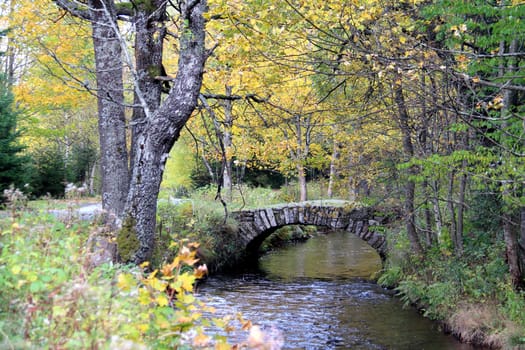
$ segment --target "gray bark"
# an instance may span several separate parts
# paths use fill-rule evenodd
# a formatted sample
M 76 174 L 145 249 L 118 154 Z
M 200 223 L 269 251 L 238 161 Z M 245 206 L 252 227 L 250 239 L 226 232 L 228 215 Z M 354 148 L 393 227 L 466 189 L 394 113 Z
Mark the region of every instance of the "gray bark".
M 453 199 L 454 192 L 454 188 L 455 176 L 456 172 L 455 169 L 452 169 L 449 175 L 448 189 L 447 200 L 447 207 L 450 217 L 450 234 L 451 240 L 454 246 L 454 250 L 457 251 L 457 241 L 456 236 L 457 232 L 456 219 L 456 212 L 454 204 L 454 197 Z
M 429 192 L 429 185 L 427 180 L 425 180 L 422 186 L 423 186 L 424 195 L 425 201 L 425 206 L 424 210 L 425 214 L 425 230 L 426 246 L 429 247 L 433 244 L 434 239 L 434 235 L 432 227 L 432 216 L 429 199 L 431 196 Z
M 464 220 L 465 198 L 466 190 L 468 179 L 466 172 L 467 162 L 463 159 L 462 166 L 463 174 L 461 175 L 460 182 L 459 190 L 457 222 L 455 247 L 457 256 L 461 256 L 463 253 L 463 240 Z
M 162 63 L 163 47 L 163 43 L 166 33 L 166 29 L 164 23 L 166 19 L 166 2 L 162 0 L 154 0 L 154 7 L 141 3 L 137 4 L 139 10 L 134 14 L 133 21 L 135 28 L 135 63 L 134 76 L 135 80 L 134 103 L 135 107 L 133 111 L 131 126 L 132 133 L 131 137 L 130 160 L 131 161 L 130 168 L 134 167 L 136 144 L 137 140 L 142 133 L 147 122 L 148 114 L 158 109 L 160 105 L 163 88 L 163 84 L 169 89 L 169 82 L 163 82 L 156 78 L 167 75 Z
M 436 230 L 436 234 L 438 242 L 441 242 L 442 238 L 442 232 L 443 222 L 440 205 L 439 204 L 439 185 L 437 181 L 433 180 L 432 181 L 432 186 L 431 184 L 432 190 L 433 192 L 431 197 L 434 215 L 434 219 Z
M 179 137 L 181 130 L 196 107 L 202 80 L 203 70 L 207 55 L 205 48 L 205 22 L 203 14 L 206 10 L 206 0 L 181 3 L 181 24 L 183 28 L 181 32 L 178 71 L 169 94 L 158 110 L 155 111 L 145 125 L 142 133 L 137 137 L 133 163 L 134 164 L 129 193 L 127 199 L 124 218 L 124 227 L 130 227 L 137 238 L 140 245 L 131 258 L 132 262 L 139 263 L 149 260 L 153 252 L 155 241 L 156 204 L 165 164 L 170 150 L 175 142 Z
M 124 106 L 123 69 L 121 45 L 118 35 L 109 23 L 114 23 L 116 16 L 113 1 L 107 0 L 89 0 L 89 4 L 92 33 L 95 54 L 98 106 L 98 120 L 101 155 L 100 164 L 102 183 L 102 204 L 104 209 L 118 216 L 123 212 L 129 185 L 128 156 L 126 141 L 126 124 Z
M 404 211 L 406 228 L 408 237 L 412 251 L 418 255 L 421 255 L 423 251 L 417 232 L 415 221 L 415 207 L 414 203 L 415 199 L 415 189 L 416 185 L 414 181 L 408 178 L 405 185 L 405 200 Z M 412 134 L 409 123 L 409 116 L 404 97 L 402 85 L 396 82 L 394 86 L 394 101 L 396 104 L 398 111 L 398 120 L 400 129 L 402 133 L 404 151 L 408 159 L 412 158 L 414 155 L 414 149 L 412 141 Z M 409 170 L 409 176 L 414 174 L 415 170 L 412 166 Z M 401 82 L 401 77 L 397 80 Z
M 296 145 L 297 147 L 295 153 L 296 166 L 298 181 L 300 196 L 299 200 L 304 201 L 308 200 L 308 196 L 307 187 L 305 163 L 309 152 L 310 140 L 309 136 L 310 136 L 311 127 L 310 122 L 310 117 L 307 117 L 306 128 L 304 135 L 303 134 L 303 129 L 301 123 L 301 116 L 299 115 L 294 116 L 295 128 Z
M 154 77 L 163 75 L 162 64 L 162 41 L 165 31 L 163 23 L 166 19 L 166 1 L 154 0 L 135 4 L 133 11 L 110 0 L 88 0 L 88 7 L 72 0 L 54 0 L 58 5 L 73 15 L 92 22 L 97 78 L 100 145 L 101 149 L 102 199 L 104 208 L 122 217 L 124 228 L 117 239 L 135 237 L 139 242 L 125 259 L 139 263 L 147 260 L 151 257 L 155 241 L 156 203 L 167 157 L 182 128 L 195 108 L 202 81 L 203 68 L 208 54 L 205 49 L 205 21 L 203 17 L 207 5 L 206 0 L 179 1 L 180 13 L 180 39 L 178 72 L 168 96 L 160 107 L 161 82 Z M 132 169 L 131 178 L 128 166 L 128 153 L 126 147 L 126 124 L 124 112 L 123 69 L 122 57 L 130 58 L 121 50 L 126 46 L 116 24 L 117 14 L 132 17 L 136 29 L 135 56 L 136 70 L 131 59 L 126 59 L 134 81 L 135 103 L 140 106 L 134 110 L 132 129 Z
M 334 189 L 338 174 L 337 171 L 337 164 L 340 158 L 340 145 L 338 141 L 336 140 L 335 135 L 335 130 L 334 132 L 334 137 L 332 155 L 330 163 L 329 183 L 328 185 L 327 194 L 328 198 L 332 198 L 333 196 Z
M 223 156 L 223 160 L 224 164 L 222 177 L 223 181 L 222 186 L 226 193 L 226 197 L 228 201 L 232 201 L 232 188 L 233 184 L 232 177 L 232 159 L 231 155 L 232 139 L 233 114 L 232 105 L 232 99 L 225 99 L 222 103 L 224 110 L 224 118 L 222 134 L 222 141 L 225 153 Z M 232 86 L 226 86 L 226 96 L 231 96 L 232 92 Z
M 506 253 L 507 263 L 509 267 L 509 272 L 511 279 L 512 285 L 515 287 L 522 287 L 524 283 L 522 279 L 522 272 L 520 268 L 519 255 L 519 248 L 516 236 L 513 229 L 512 217 L 505 213 L 503 216 L 503 228 L 504 238 L 506 249 Z

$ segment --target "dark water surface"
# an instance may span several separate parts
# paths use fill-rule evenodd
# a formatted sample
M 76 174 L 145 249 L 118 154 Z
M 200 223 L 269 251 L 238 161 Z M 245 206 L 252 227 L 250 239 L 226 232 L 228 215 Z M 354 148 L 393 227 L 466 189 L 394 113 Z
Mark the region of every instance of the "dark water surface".
M 440 332 L 436 324 L 424 318 L 413 308 L 403 308 L 402 302 L 374 283 L 366 279 L 381 268 L 380 258 L 368 245 L 353 235 L 345 232 L 334 232 L 323 236 L 315 237 L 304 243 L 282 249 L 262 257 L 257 268 L 244 273 L 216 276 L 208 279 L 200 288 L 202 297 L 222 314 L 242 312 L 245 317 L 269 332 L 279 331 L 287 349 L 475 349 Z

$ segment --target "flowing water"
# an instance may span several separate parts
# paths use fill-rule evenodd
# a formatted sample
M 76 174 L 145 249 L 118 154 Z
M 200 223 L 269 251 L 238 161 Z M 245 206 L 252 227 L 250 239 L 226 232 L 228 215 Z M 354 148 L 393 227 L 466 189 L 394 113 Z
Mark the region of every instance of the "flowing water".
M 223 314 L 241 313 L 268 332 L 282 337 L 285 349 L 475 349 L 440 332 L 436 324 L 424 318 L 413 308 L 404 308 L 401 301 L 367 279 L 381 268 L 381 262 L 375 251 L 354 235 L 344 232 L 334 232 L 313 238 L 306 242 L 281 249 L 262 257 L 255 268 L 237 274 L 212 276 L 199 288 L 203 298 Z

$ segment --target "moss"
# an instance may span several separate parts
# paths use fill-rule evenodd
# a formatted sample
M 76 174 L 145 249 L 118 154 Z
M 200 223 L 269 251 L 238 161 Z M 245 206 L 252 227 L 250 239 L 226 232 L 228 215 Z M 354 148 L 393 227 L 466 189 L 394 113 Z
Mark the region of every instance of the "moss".
M 126 10 L 130 11 L 134 9 L 134 6 L 132 2 L 125 2 L 123 3 L 119 3 L 115 4 L 115 6 L 117 10 L 117 12 L 119 11 Z
M 147 69 L 149 77 L 152 78 L 156 78 L 154 77 L 165 75 L 164 73 L 163 75 L 162 69 L 161 67 L 154 65 L 150 65 Z
M 124 220 L 121 230 L 118 232 L 117 239 L 117 250 L 121 261 L 126 262 L 130 262 L 134 254 L 140 247 L 140 243 L 137 237 L 135 228 L 136 220 L 129 216 Z
M 133 5 L 140 10 L 144 10 L 148 12 L 152 12 L 156 10 L 157 9 L 154 3 L 154 1 L 150 0 L 135 0 L 134 2 L 133 0 Z

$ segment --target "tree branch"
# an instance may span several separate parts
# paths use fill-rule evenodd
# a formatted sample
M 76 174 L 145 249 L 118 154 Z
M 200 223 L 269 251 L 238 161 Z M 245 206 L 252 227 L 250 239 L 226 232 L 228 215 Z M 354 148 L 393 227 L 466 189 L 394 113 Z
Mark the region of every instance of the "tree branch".
M 92 19 L 89 9 L 86 5 L 74 0 L 53 0 L 59 7 L 76 17 L 91 21 Z

